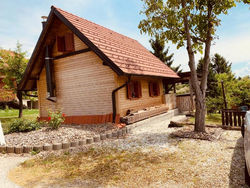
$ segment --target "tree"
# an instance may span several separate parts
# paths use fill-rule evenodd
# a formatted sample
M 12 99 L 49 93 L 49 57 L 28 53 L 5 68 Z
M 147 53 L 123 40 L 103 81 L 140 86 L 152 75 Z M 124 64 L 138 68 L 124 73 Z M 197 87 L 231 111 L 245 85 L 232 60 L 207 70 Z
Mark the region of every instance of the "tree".
M 174 67 L 172 66 L 173 62 L 173 58 L 172 60 L 174 54 L 172 53 L 169 55 L 168 56 L 169 50 L 169 46 L 165 51 L 165 41 L 160 38 L 159 36 L 155 36 L 155 39 L 150 39 L 150 41 L 149 41 L 153 50 L 154 51 L 150 53 L 152 53 L 173 70 L 176 72 L 181 72 L 181 70 L 179 70 L 181 65 L 176 66 L 178 67 Z
M 141 21 L 139 25 L 141 32 L 147 33 L 152 36 L 160 35 L 176 44 L 178 48 L 186 46 L 189 59 L 188 65 L 189 65 L 191 72 L 191 84 L 196 97 L 195 128 L 194 130 L 198 132 L 205 132 L 205 128 L 206 94 L 208 70 L 210 59 L 210 50 L 212 41 L 215 37 L 216 28 L 220 23 L 219 15 L 223 14 L 227 14 L 228 9 L 236 6 L 236 0 L 219 0 L 221 1 L 213 0 L 170 0 L 166 1 L 160 0 L 144 0 L 144 9 L 141 13 L 145 14 L 146 18 Z M 199 83 L 196 70 L 195 59 L 195 55 L 197 52 L 204 53 L 204 63 L 203 65 L 201 82 Z
M 4 77 L 3 81 L 5 84 L 5 88 L 13 90 L 16 93 L 19 100 L 19 117 L 22 117 L 22 93 L 17 91 L 17 86 L 20 82 L 24 73 L 28 60 L 24 57 L 26 57 L 26 52 L 23 52 L 21 48 L 22 46 L 18 41 L 16 47 L 15 51 L 11 51 L 3 50 L 0 51 L 0 63 Z
M 232 108 L 237 107 L 244 105 L 250 106 L 250 77 L 246 76 L 240 79 L 236 79 L 234 75 L 231 73 L 222 73 L 216 75 L 217 84 L 219 91 L 220 94 L 216 97 L 212 98 L 212 100 L 208 102 L 213 104 L 210 105 L 216 105 L 216 107 L 222 109 L 223 107 L 223 101 L 221 85 L 221 81 L 223 81 L 224 85 L 227 102 L 228 108 Z
M 217 74 L 226 73 L 231 73 L 231 64 L 228 60 L 227 62 L 226 59 L 217 53 L 212 57 L 212 60 L 210 64 L 209 65 L 208 69 L 207 88 L 207 97 L 212 98 L 216 97 L 221 94 L 218 89 L 218 87 L 216 77 Z M 202 74 L 203 62 L 203 58 L 201 58 L 197 66 L 197 73 Z
M 212 67 L 214 71 L 216 74 L 225 73 L 230 73 L 231 71 L 231 65 L 233 64 L 228 61 L 222 56 L 217 53 L 215 54 L 214 55 L 212 59 Z

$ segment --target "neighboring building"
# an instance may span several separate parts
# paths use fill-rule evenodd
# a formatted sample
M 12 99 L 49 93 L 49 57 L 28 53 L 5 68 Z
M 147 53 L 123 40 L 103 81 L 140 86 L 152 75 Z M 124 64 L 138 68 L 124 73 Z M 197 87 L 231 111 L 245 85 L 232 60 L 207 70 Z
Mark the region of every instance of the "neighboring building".
M 59 9 L 52 6 L 49 16 L 29 62 L 23 78 L 17 89 L 25 91 L 37 90 L 40 114 L 41 119 L 47 119 L 49 109 L 59 109 L 66 114 L 66 123 L 100 123 L 109 122 L 113 120 L 119 121 L 120 117 L 123 117 L 132 112 L 155 106 L 159 108 L 164 107 L 162 111 L 167 111 L 164 99 L 163 80 L 179 78 L 178 75 L 152 54 L 137 41 L 106 28 Z

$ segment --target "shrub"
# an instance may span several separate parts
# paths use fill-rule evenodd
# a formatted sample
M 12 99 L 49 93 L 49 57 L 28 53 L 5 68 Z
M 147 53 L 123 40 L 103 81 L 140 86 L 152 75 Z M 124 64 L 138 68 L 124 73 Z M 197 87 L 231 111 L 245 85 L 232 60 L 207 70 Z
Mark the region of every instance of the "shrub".
M 9 133 L 18 132 L 29 132 L 35 130 L 37 130 L 41 128 L 41 123 L 37 121 L 34 121 L 22 119 L 16 119 L 10 123 L 9 131 L 8 131 Z
M 54 112 L 53 111 L 49 111 L 48 124 L 52 129 L 58 129 L 65 120 L 65 114 L 64 114 L 60 111 L 58 110 Z

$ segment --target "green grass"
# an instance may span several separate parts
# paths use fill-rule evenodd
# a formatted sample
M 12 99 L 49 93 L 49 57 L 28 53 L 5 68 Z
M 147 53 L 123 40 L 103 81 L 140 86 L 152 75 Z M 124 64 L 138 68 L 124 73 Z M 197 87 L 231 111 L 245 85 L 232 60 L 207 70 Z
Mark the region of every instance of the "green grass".
M 206 117 L 206 125 L 221 125 L 222 123 L 221 114 L 217 114 L 213 113 L 215 114 L 208 114 Z M 191 116 L 190 121 L 194 123 L 195 119 L 196 118 L 192 117 Z
M 18 115 L 19 111 L 15 109 L 11 109 L 9 110 L 0 110 L 0 121 L 1 121 L 4 133 L 5 134 L 9 133 L 8 132 L 10 122 L 18 118 Z M 39 114 L 39 110 L 37 109 L 28 110 L 30 109 L 24 109 L 23 112 L 23 117 L 24 119 L 35 120 Z

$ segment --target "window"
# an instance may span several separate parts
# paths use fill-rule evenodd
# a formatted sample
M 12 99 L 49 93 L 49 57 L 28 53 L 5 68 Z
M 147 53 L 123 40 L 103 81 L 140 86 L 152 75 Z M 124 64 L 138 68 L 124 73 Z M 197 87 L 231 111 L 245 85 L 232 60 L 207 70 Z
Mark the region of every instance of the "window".
M 73 33 L 67 33 L 63 36 L 57 36 L 56 38 L 57 44 L 57 48 L 59 52 L 70 52 L 74 51 L 74 38 Z
M 141 86 L 140 82 L 138 81 L 130 81 L 132 82 L 128 83 L 127 88 L 127 95 L 128 99 L 138 98 L 142 97 Z
M 160 95 L 160 91 L 159 84 L 156 82 L 150 82 L 149 85 L 149 96 L 153 97 L 154 96 L 159 96 Z

